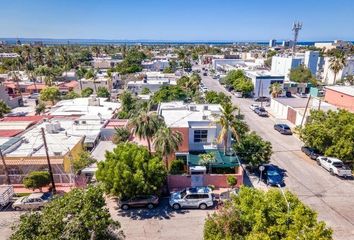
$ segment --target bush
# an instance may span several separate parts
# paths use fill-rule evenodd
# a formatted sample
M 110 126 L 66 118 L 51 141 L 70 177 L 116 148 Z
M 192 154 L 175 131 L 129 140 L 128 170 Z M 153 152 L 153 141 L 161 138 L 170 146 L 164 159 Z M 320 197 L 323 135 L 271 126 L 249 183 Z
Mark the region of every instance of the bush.
M 229 175 L 228 177 L 227 175 L 227 182 L 230 187 L 233 188 L 237 185 L 237 178 L 234 176 Z
M 94 92 L 92 88 L 86 88 L 81 91 L 81 96 L 84 97 L 88 97 Z
M 26 188 L 31 189 L 33 190 L 38 189 L 42 192 L 42 188 L 49 185 L 51 181 L 49 172 L 43 171 L 33 171 L 24 178 L 23 183 Z
M 172 161 L 170 166 L 169 173 L 173 175 L 177 175 L 185 173 L 184 166 L 185 165 L 183 160 L 176 159 Z

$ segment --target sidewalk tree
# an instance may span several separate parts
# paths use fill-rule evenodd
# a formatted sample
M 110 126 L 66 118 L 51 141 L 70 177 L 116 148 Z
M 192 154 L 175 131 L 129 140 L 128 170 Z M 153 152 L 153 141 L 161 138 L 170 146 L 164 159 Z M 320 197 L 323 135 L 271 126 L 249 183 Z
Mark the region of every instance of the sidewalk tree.
M 229 103 L 231 102 L 231 98 L 232 97 L 228 96 L 222 92 L 211 91 L 207 91 L 205 94 L 205 99 L 207 103 L 212 104 L 224 104 Z
M 121 143 L 111 152 L 106 152 L 106 160 L 98 163 L 98 169 L 96 173 L 97 180 L 101 182 L 106 193 L 122 198 L 129 198 L 140 195 L 158 194 L 166 179 L 167 172 L 162 160 L 156 156 L 151 156 L 146 148 L 132 143 Z
M 41 100 L 36 107 L 35 109 L 35 113 L 36 115 L 40 115 L 45 112 L 46 108 L 46 106 Z
M 283 239 L 299 239 L 315 239 L 328 240 L 332 239 L 332 230 L 326 226 L 324 222 L 317 220 L 317 214 L 310 208 L 302 203 L 296 196 L 289 192 L 284 193 L 290 205 L 289 212 L 288 211 L 287 204 L 281 192 L 277 189 L 272 189 L 266 192 L 254 188 L 242 187 L 237 195 L 220 210 L 208 216 L 205 222 L 204 229 L 204 240 L 242 239 L 249 239 L 253 240 L 258 239 L 274 239 L 278 240 Z
M 328 112 L 313 110 L 312 109 L 310 119 L 300 131 L 300 135 L 305 144 L 318 150 L 327 156 L 336 157 L 346 162 L 354 163 L 354 124 L 354 114 L 345 110 L 333 111 L 326 111 Z
M 40 96 L 40 100 L 45 101 L 50 101 L 54 106 L 56 99 L 57 101 L 60 97 L 60 92 L 58 88 L 56 87 L 48 87 L 44 89 L 41 92 Z
M 282 85 L 279 83 L 276 82 L 272 84 L 269 87 L 269 92 L 273 98 L 277 98 L 283 91 Z
M 0 118 L 3 118 L 5 114 L 10 113 L 11 111 L 11 110 L 4 101 L 1 100 L 0 103 Z
M 90 186 L 86 189 L 74 189 L 67 193 L 61 197 L 55 198 L 45 206 L 41 213 L 37 212 L 29 212 L 21 215 L 19 224 L 13 227 L 14 232 L 10 238 L 12 240 L 21 240 L 25 239 L 29 240 L 46 239 L 114 239 L 119 240 L 125 238 L 120 226 L 119 222 L 112 220 L 109 212 L 105 205 L 105 201 L 102 190 L 97 187 Z
M 90 152 L 86 151 L 81 151 L 77 157 L 75 158 L 73 158 L 72 164 L 74 172 L 76 173 L 80 170 L 84 169 L 84 168 L 89 166 L 94 163 L 98 161 L 97 160 L 91 156 Z
M 39 189 L 41 192 L 43 187 L 48 186 L 51 182 L 50 176 L 48 172 L 46 171 L 34 171 L 32 172 L 31 172 L 24 178 L 23 183 L 25 187 L 26 188 L 31 189 L 34 191 L 35 189 Z
M 231 175 L 227 176 L 227 180 L 226 178 L 228 184 L 230 188 L 234 188 L 237 184 L 237 178 L 235 176 Z
M 93 91 L 94 92 L 92 88 L 86 87 L 88 88 L 84 88 L 81 92 L 81 96 L 84 97 L 89 97 L 92 93 L 93 95 Z
M 110 94 L 107 88 L 105 87 L 100 87 L 102 86 L 98 87 L 97 93 L 97 97 L 108 98 L 110 97 Z
M 241 158 L 244 163 L 249 164 L 253 168 L 263 164 L 269 163 L 272 152 L 272 146 L 270 142 L 264 140 L 254 132 L 252 132 L 244 135 L 238 143 L 234 144 L 233 148 L 238 156 Z

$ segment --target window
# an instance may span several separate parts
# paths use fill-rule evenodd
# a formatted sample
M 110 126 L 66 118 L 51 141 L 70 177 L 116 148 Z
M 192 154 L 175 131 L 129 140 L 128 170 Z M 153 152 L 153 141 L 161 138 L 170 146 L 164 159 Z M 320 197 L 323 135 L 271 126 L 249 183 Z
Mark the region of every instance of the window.
M 186 198 L 187 199 L 198 199 L 199 198 L 198 194 L 189 194 L 191 195 L 187 195 Z
M 194 133 L 194 142 L 197 143 L 206 143 L 207 141 L 207 137 L 208 131 L 206 130 L 195 130 Z
M 205 199 L 209 198 L 208 194 L 200 194 L 199 197 L 201 199 Z

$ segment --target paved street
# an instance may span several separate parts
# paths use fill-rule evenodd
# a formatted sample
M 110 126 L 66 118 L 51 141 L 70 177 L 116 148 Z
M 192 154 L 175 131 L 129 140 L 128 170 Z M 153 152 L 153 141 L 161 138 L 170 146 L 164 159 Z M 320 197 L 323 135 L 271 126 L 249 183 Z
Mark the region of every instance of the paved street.
M 206 210 L 192 209 L 186 209 L 175 211 L 168 206 L 168 199 L 162 199 L 162 200 L 158 207 L 152 210 L 142 208 L 138 208 L 125 211 L 118 209 L 116 202 L 112 200 L 108 200 L 108 206 L 113 219 L 118 220 L 121 224 L 127 240 L 145 240 L 152 239 L 156 240 L 160 239 L 181 240 L 179 239 L 198 240 L 202 239 L 204 222 L 206 215 L 214 211 L 211 209 Z
M 274 153 L 272 157 L 272 162 L 287 171 L 287 176 L 285 180 L 286 188 L 292 192 L 297 194 L 302 201 L 310 206 L 319 213 L 319 220 L 324 220 L 329 226 L 333 228 L 335 239 L 340 240 L 354 239 L 354 181 L 350 180 L 345 180 L 332 176 L 322 168 L 318 166 L 315 161 L 311 160 L 304 154 L 301 151 L 302 142 L 294 136 L 284 136 L 273 130 L 274 123 L 284 122 L 284 120 L 280 121 L 273 118 L 274 117 L 264 118 L 260 117 L 251 111 L 248 107 L 254 102 L 250 99 L 237 98 L 232 95 L 232 100 L 234 104 L 239 106 L 251 130 L 255 131 L 261 136 L 272 143 Z M 202 76 L 203 83 L 211 90 L 223 92 L 230 95 L 217 81 L 208 76 Z

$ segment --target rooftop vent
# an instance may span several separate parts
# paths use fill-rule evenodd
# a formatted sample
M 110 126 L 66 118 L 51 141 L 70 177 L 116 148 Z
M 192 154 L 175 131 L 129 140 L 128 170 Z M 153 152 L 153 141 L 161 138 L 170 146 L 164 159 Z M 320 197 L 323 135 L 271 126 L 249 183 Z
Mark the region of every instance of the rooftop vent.
M 205 115 L 203 115 L 202 118 L 203 120 L 207 120 L 209 118 Z
M 191 111 L 196 111 L 196 109 L 197 111 L 196 106 L 190 106 L 189 109 Z
M 208 105 L 204 105 L 203 109 L 206 110 L 208 110 Z

